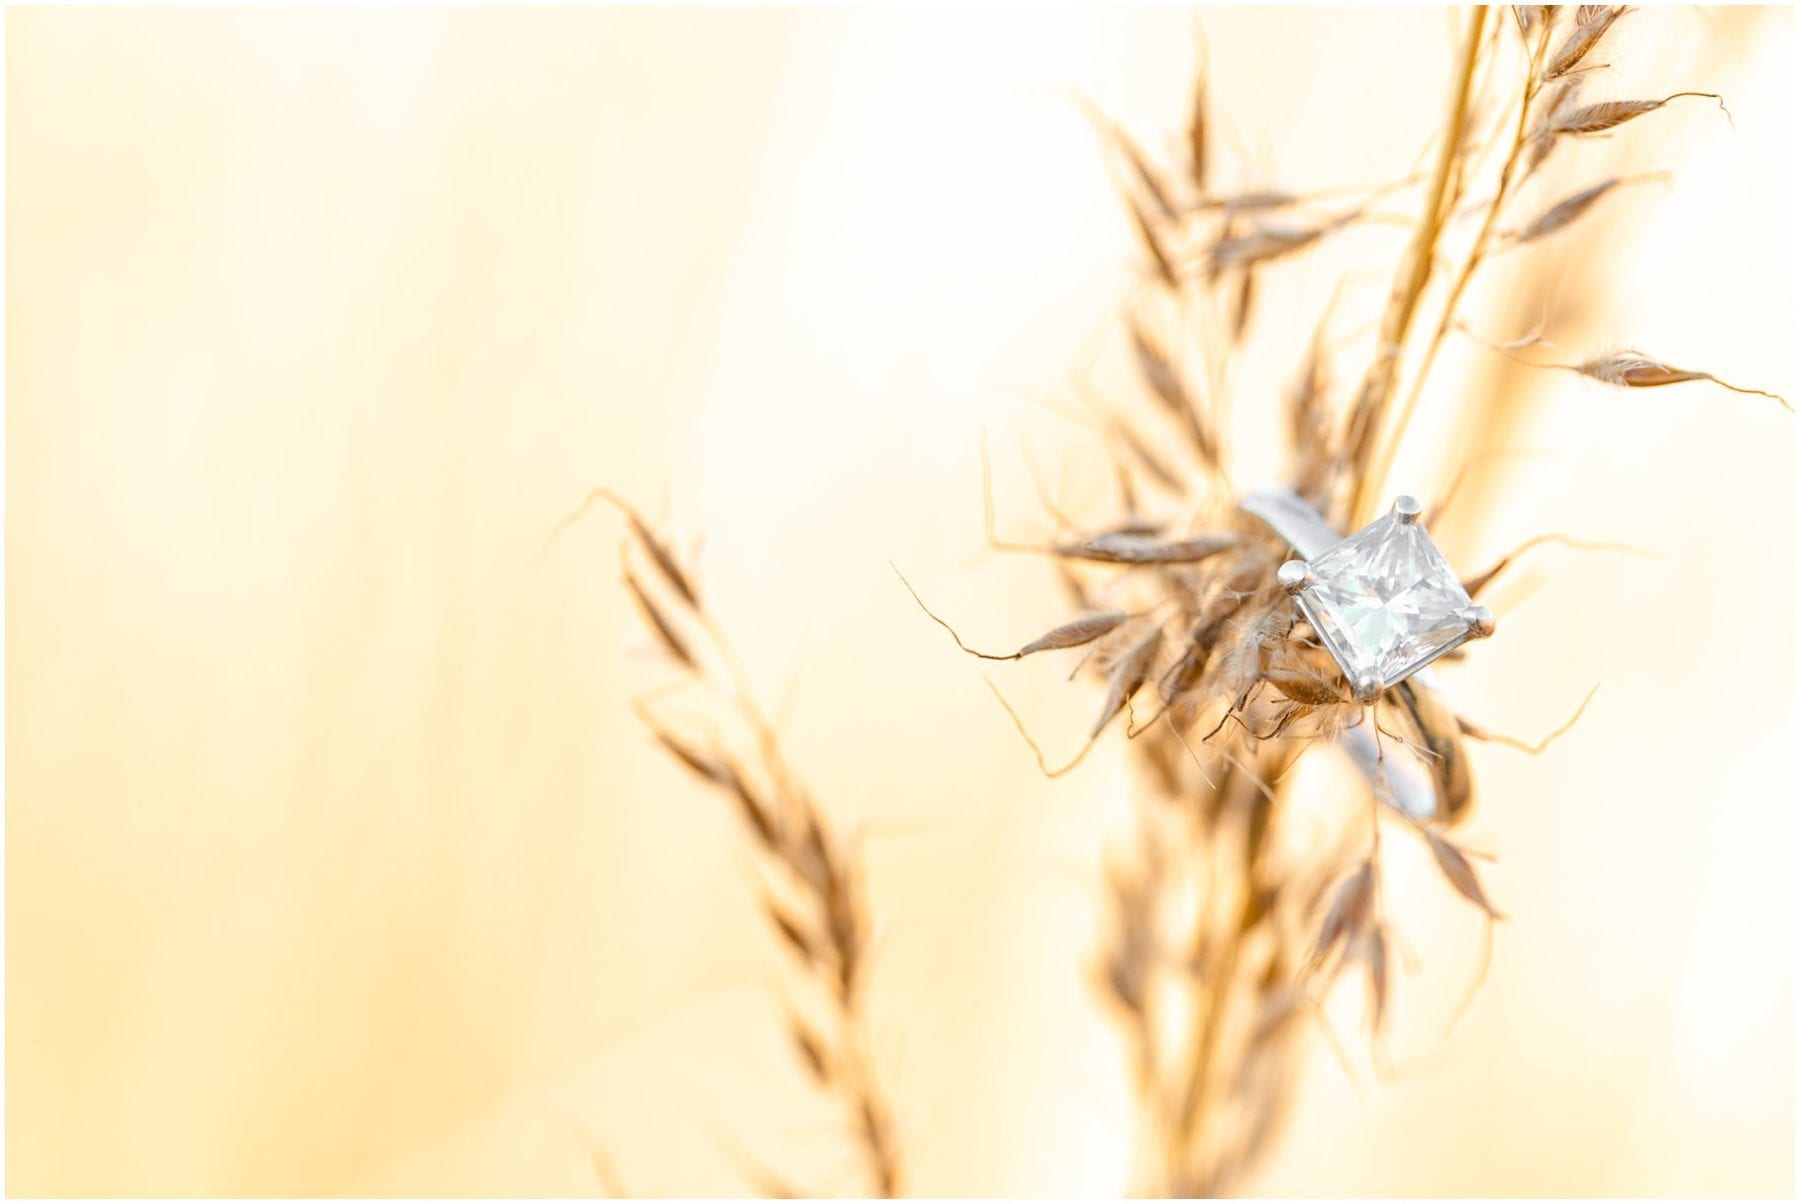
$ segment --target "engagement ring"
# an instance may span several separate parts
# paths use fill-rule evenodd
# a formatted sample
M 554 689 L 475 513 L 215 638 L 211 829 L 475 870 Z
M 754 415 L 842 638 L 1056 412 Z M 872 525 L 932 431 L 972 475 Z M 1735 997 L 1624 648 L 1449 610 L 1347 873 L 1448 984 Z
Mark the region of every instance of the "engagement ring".
M 1493 634 L 1495 618 L 1487 608 L 1474 603 L 1420 521 L 1421 506 L 1413 496 L 1401 495 L 1387 514 L 1342 539 L 1320 514 L 1290 489 L 1277 487 L 1248 494 L 1238 505 L 1281 536 L 1299 556 L 1281 565 L 1278 577 L 1362 703 L 1370 703 L 1391 688 L 1401 709 L 1415 713 L 1423 702 L 1418 691 L 1436 687 L 1426 666 L 1466 642 Z M 1430 817 L 1437 808 L 1436 792 L 1421 765 L 1387 756 L 1367 723 L 1347 731 L 1341 742 L 1378 791 L 1386 789 L 1389 801 L 1416 818 Z

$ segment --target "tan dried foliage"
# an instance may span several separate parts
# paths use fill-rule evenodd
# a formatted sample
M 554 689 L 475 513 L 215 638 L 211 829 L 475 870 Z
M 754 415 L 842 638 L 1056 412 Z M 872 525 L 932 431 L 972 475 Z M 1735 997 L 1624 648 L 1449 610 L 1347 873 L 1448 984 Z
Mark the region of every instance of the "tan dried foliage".
M 1677 368 L 1661 362 L 1638 351 L 1626 349 L 1608 353 L 1571 367 L 1572 371 L 1607 384 L 1628 388 L 1654 388 L 1693 382 L 1707 382 L 1737 393 L 1767 397 L 1776 401 L 1792 412 L 1793 407 L 1786 399 L 1772 392 L 1730 383 L 1709 372 Z
M 1317 1004 L 1348 969 L 1361 974 L 1376 1035 L 1393 1011 L 1395 926 L 1382 907 L 1382 831 L 1423 840 L 1452 894 L 1489 922 L 1501 918 L 1457 831 L 1473 814 L 1472 739 L 1540 752 L 1583 712 L 1534 745 L 1490 733 L 1411 680 L 1363 706 L 1274 576 L 1292 549 L 1232 503 L 1225 414 L 1235 361 L 1263 336 L 1280 338 L 1295 364 L 1283 415 L 1296 489 L 1342 531 L 1368 521 L 1421 400 L 1460 392 L 1427 386 L 1449 330 L 1468 330 L 1467 298 L 1501 250 L 1545 241 L 1614 206 L 1623 178 L 1551 181 L 1550 155 L 1562 140 L 1614 131 L 1633 138 L 1672 100 L 1592 99 L 1605 77 L 1597 53 L 1628 10 L 1615 6 L 1515 6 L 1508 14 L 1466 9 L 1453 62 L 1451 94 L 1425 170 L 1403 181 L 1301 194 L 1234 162 L 1205 80 L 1192 88 L 1178 161 L 1161 165 L 1110 118 L 1094 117 L 1121 162 L 1125 211 L 1148 257 L 1144 289 L 1125 322 L 1144 407 L 1099 406 L 1100 450 L 1119 486 L 1121 511 L 1092 523 L 1055 516 L 1059 534 L 1017 544 L 997 539 L 984 453 L 985 526 L 993 548 L 1047 557 L 1075 615 L 1007 652 L 978 651 L 911 593 L 965 654 L 996 662 L 1065 654 L 1099 689 L 1097 718 L 1072 758 L 1054 767 L 997 684 L 988 682 L 1046 775 L 1066 774 L 1102 739 L 1125 739 L 1143 781 L 1126 850 L 1104 862 L 1108 922 L 1094 976 L 1125 1032 L 1147 1163 L 1136 1191 L 1157 1195 L 1223 1195 L 1240 1188 L 1279 1135 Z M 860 1035 L 868 931 L 858 868 L 783 764 L 772 732 L 747 708 L 748 754 L 645 718 L 668 755 L 732 801 L 773 879 L 764 904 L 782 947 L 824 998 L 829 1024 L 794 1013 L 793 1039 L 807 1071 L 843 1100 L 872 1185 L 887 1193 L 902 1183 L 891 1122 Z M 1259 276 L 1361 218 L 1378 196 L 1416 215 L 1404 248 L 1385 267 L 1392 283 L 1378 312 L 1338 321 L 1334 301 L 1299 329 L 1259 330 L 1254 315 Z M 1378 780 L 1341 840 L 1296 840 L 1292 814 L 1313 817 L 1323 800 L 1297 796 L 1289 772 L 1304 754 L 1356 727 L 1372 732 L 1383 757 L 1415 760 L 1432 785 L 1437 806 L 1426 821 L 1399 812 Z M 610 493 L 595 493 L 623 509 L 653 581 L 628 571 L 627 584 L 662 646 L 690 674 L 713 681 L 728 660 L 685 572 L 654 532 Z M 1775 397 L 1626 350 L 1571 364 L 1539 364 L 1632 390 L 1699 382 Z M 1579 542 L 1546 535 L 1521 546 L 1466 584 L 1475 595 L 1535 542 Z M 1551 344 L 1539 331 L 1500 355 Z M 1370 330 L 1359 364 L 1346 335 Z M 1353 194 L 1325 216 L 1319 199 Z M 1174 425 L 1180 440 L 1141 433 Z M 726 684 L 741 711 L 748 695 Z M 1544 258 L 1521 254 L 1522 272 Z
M 1190 433 L 1181 463 L 1147 447 L 1123 412 L 1106 421 L 1118 451 L 1113 463 L 1135 524 L 1149 484 L 1173 503 L 1138 529 L 1117 521 L 1046 545 L 1011 545 L 1106 575 L 1080 577 L 1083 606 L 1133 616 L 1097 636 L 1076 668 L 1096 674 L 1105 689 L 1094 739 L 1152 682 L 1161 709 L 1126 728 L 1148 784 L 1135 855 L 1107 866 L 1113 934 L 1100 953 L 1096 975 L 1128 1033 L 1146 1133 L 1159 1158 L 1140 1188 L 1148 1193 L 1220 1194 L 1239 1184 L 1279 1129 L 1302 1027 L 1301 981 L 1316 993 L 1352 964 L 1366 979 L 1371 1027 L 1380 1032 L 1393 999 L 1393 936 L 1380 911 L 1379 842 L 1296 859 L 1272 855 L 1285 801 L 1284 769 L 1312 745 L 1368 723 L 1388 756 L 1417 760 L 1438 797 L 1430 822 L 1389 815 L 1428 846 L 1450 890 L 1491 921 L 1499 916 L 1466 851 L 1448 835 L 1473 813 L 1474 775 L 1464 741 L 1475 738 L 1537 750 L 1459 718 L 1435 693 L 1407 682 L 1365 708 L 1273 579 L 1288 551 L 1255 522 L 1230 515 L 1230 498 L 1192 487 L 1217 466 L 1223 397 L 1208 392 L 1230 378 L 1230 359 L 1253 339 L 1258 273 L 1309 251 L 1368 211 L 1366 200 L 1317 218 L 1297 192 L 1261 180 L 1224 194 L 1207 186 L 1222 174 L 1213 97 L 1195 83 L 1182 165 L 1134 167 L 1125 204 L 1154 262 L 1151 282 L 1180 316 L 1160 315 L 1159 331 L 1218 330 L 1178 357 L 1134 316 L 1126 329 L 1147 403 Z M 1374 352 L 1347 398 L 1334 396 L 1329 306 L 1299 362 L 1284 408 L 1296 488 L 1342 529 L 1364 522 L 1450 330 L 1464 327 L 1466 299 L 1498 251 L 1571 231 L 1632 177 L 1583 182 L 1531 203 L 1523 192 L 1561 140 L 1619 131 L 1692 91 L 1652 101 L 1584 98 L 1604 69 L 1595 56 L 1627 10 L 1616 6 L 1513 8 L 1516 37 L 1499 38 L 1484 9 L 1467 18 L 1454 91 L 1433 167 L 1416 180 L 1369 189 L 1369 196 L 1410 190 L 1420 215 L 1378 322 Z M 1718 378 L 1622 353 L 1574 369 L 1631 389 Z M 1093 743 L 1053 770 L 1005 698 L 1000 698 L 1047 773 L 1067 772 Z M 1197 897 L 1201 910 L 1171 926 L 1170 901 Z M 1523 546 L 1468 584 L 1478 592 L 1524 550 Z M 1195 514 L 1209 515 L 1200 534 L 1176 535 Z M 1191 204 L 1172 194 L 1184 168 Z
M 1543 70 L 1543 78 L 1549 80 L 1559 79 L 1580 67 L 1621 16 L 1628 10 L 1625 6 L 1578 6 L 1570 29 L 1558 49 L 1549 59 Z
M 812 1082 L 842 1100 L 871 1193 L 885 1197 L 902 1194 L 904 1183 L 896 1135 L 866 1040 L 867 912 L 862 872 L 849 847 L 834 835 L 825 816 L 784 761 L 772 726 L 752 699 L 728 642 L 700 603 L 690 575 L 634 508 L 607 490 L 599 489 L 552 531 L 552 542 L 599 499 L 623 511 L 637 552 L 655 566 L 663 597 L 627 566 L 625 584 L 664 651 L 698 684 L 727 700 L 705 733 L 677 731 L 641 698 L 635 709 L 657 745 L 682 767 L 719 792 L 733 806 L 760 861 L 760 907 L 799 971 L 797 986 L 812 997 L 811 1019 L 798 1003 L 791 1004 L 788 1025 L 796 1055 Z M 787 1182 L 755 1166 L 750 1175 L 766 1194 L 795 1195 Z M 736 750 L 712 730 L 721 723 L 741 729 Z M 707 656 L 695 655 L 696 641 L 705 641 Z
M 1715 93 L 1686 91 L 1655 100 L 1612 100 L 1565 110 L 1552 116 L 1547 126 L 1549 133 L 1585 136 L 1606 132 L 1636 118 L 1659 110 L 1674 100 L 1683 97 L 1702 97 L 1712 99 L 1729 115 L 1722 98 Z
M 1583 189 L 1564 198 L 1543 212 L 1515 236 L 1520 243 L 1530 242 L 1560 230 L 1573 223 L 1588 212 L 1598 201 L 1621 183 L 1619 178 L 1613 177 Z

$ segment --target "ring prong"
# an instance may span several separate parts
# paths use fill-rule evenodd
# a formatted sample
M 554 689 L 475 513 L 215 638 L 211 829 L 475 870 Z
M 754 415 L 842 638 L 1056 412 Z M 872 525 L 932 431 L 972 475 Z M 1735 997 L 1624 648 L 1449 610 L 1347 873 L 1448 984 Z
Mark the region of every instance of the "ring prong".
M 1459 610 L 1459 617 L 1467 623 L 1471 638 L 1486 638 L 1492 635 L 1496 628 L 1495 617 L 1489 608 L 1479 605 L 1475 605 Z
M 1283 563 L 1278 570 L 1277 576 L 1278 582 L 1288 595 L 1296 595 L 1312 585 L 1317 579 L 1305 560 L 1293 559 Z
M 1400 522 L 1408 524 L 1416 523 L 1422 513 L 1422 506 L 1417 498 L 1409 494 L 1398 495 L 1393 504 L 1393 512 Z
M 1354 696 L 1357 702 L 1367 705 L 1373 703 L 1382 691 L 1382 684 L 1380 679 L 1372 673 L 1367 672 L 1357 675 L 1352 684 Z

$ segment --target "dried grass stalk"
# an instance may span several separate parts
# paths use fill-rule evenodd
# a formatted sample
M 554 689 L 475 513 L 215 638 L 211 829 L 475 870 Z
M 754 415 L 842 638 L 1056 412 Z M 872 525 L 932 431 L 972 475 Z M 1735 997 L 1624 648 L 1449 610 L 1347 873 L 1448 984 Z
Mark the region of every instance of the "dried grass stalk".
M 1502 916 L 1456 829 L 1472 815 L 1475 792 L 1467 739 L 1535 747 L 1491 734 L 1408 682 L 1363 707 L 1274 578 L 1289 549 L 1209 485 L 1229 475 L 1221 459 L 1229 362 L 1254 335 L 1255 279 L 1360 216 L 1366 205 L 1324 219 L 1307 217 L 1293 191 L 1259 181 L 1232 196 L 1213 196 L 1207 181 L 1220 175 L 1212 98 L 1196 83 L 1182 163 L 1160 168 L 1117 128 L 1106 126 L 1131 165 L 1126 208 L 1151 256 L 1163 330 L 1198 331 L 1192 355 L 1178 355 L 1132 318 L 1129 341 L 1148 404 L 1190 433 L 1180 463 L 1147 454 L 1124 411 L 1105 416 L 1121 447 L 1112 464 L 1131 512 L 1093 525 L 1093 534 L 1041 545 L 997 545 L 1052 556 L 1087 613 L 994 660 L 1075 648 L 1104 691 L 1089 742 L 1059 769 L 1031 745 L 1046 773 L 1065 773 L 1151 684 L 1161 706 L 1126 727 L 1145 783 L 1130 853 L 1108 860 L 1109 931 L 1095 973 L 1124 1030 L 1143 1122 L 1142 1192 L 1175 1195 L 1223 1195 L 1240 1187 L 1279 1134 L 1316 1001 L 1347 970 L 1364 979 L 1371 1032 L 1379 1033 L 1393 1005 L 1392 926 L 1382 907 L 1381 830 L 1396 825 L 1428 848 L 1447 888 L 1491 924 Z M 1629 179 L 1613 177 L 1565 188 L 1560 199 L 1527 201 L 1526 186 L 1562 139 L 1619 131 L 1690 91 L 1651 101 L 1580 98 L 1602 71 L 1594 56 L 1626 9 L 1529 6 L 1513 10 L 1516 39 L 1491 25 L 1485 8 L 1468 13 L 1434 165 L 1423 179 L 1379 190 L 1414 195 L 1418 215 L 1354 392 L 1334 394 L 1330 307 L 1300 355 L 1285 409 L 1297 489 L 1344 529 L 1365 520 L 1426 388 L 1447 332 L 1459 328 L 1475 281 L 1498 253 L 1570 230 Z M 1415 758 L 1430 776 L 1439 805 L 1427 823 L 1381 805 L 1379 786 L 1343 840 L 1321 849 L 1287 839 L 1287 815 L 1312 802 L 1289 797 L 1287 771 L 1316 744 L 1366 724 L 1389 755 Z M 1568 368 L 1619 387 L 1643 388 L 1719 379 L 1624 351 Z M 1478 591 L 1525 547 L 1470 583 Z M 1168 506 L 1137 509 L 1153 484 Z
M 636 710 L 655 741 L 675 761 L 725 798 L 740 820 L 760 866 L 759 902 L 794 967 L 796 991 L 790 999 L 789 1034 L 797 1057 L 811 1081 L 841 1100 L 871 1193 L 887 1198 L 903 1193 L 903 1171 L 890 1107 L 880 1086 L 866 1036 L 869 956 L 866 887 L 858 860 L 784 760 L 774 728 L 751 697 L 730 647 L 671 550 L 632 507 L 607 490 L 595 490 L 585 504 L 555 529 L 552 540 L 596 500 L 605 500 L 625 513 L 635 550 L 656 569 L 658 588 L 648 585 L 627 565 L 624 580 L 652 633 L 673 661 L 723 702 L 715 724 L 680 732 L 641 699 Z M 797 1194 L 783 1181 L 758 1170 L 764 1194 Z M 736 727 L 737 739 L 713 733 L 715 726 Z

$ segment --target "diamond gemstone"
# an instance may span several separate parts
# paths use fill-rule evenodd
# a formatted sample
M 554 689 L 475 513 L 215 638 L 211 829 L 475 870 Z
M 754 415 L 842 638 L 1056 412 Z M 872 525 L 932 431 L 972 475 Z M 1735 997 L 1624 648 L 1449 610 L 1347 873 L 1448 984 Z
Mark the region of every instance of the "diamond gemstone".
M 1390 512 L 1308 562 L 1315 581 L 1299 598 L 1309 619 L 1351 680 L 1370 676 L 1384 686 L 1393 685 L 1468 638 L 1470 625 L 1462 612 L 1473 603 L 1422 525 Z

